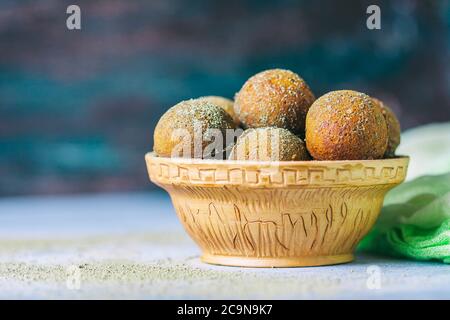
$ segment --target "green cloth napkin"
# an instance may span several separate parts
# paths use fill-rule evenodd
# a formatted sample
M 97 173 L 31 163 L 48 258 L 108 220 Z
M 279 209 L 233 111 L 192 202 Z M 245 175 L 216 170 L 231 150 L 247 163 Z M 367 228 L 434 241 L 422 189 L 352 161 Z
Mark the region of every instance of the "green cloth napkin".
M 411 258 L 419 260 L 428 260 L 435 259 L 450 264 L 450 173 L 440 175 L 432 176 L 423 176 L 409 182 L 404 183 L 392 190 L 387 194 L 381 214 L 376 224 L 372 230 L 363 240 L 357 250 Z
M 436 175 L 446 173 L 450 171 L 450 122 L 436 123 L 419 126 L 402 132 L 400 145 L 396 151 L 397 155 L 408 155 L 410 158 L 406 180 L 408 181 L 426 175 Z

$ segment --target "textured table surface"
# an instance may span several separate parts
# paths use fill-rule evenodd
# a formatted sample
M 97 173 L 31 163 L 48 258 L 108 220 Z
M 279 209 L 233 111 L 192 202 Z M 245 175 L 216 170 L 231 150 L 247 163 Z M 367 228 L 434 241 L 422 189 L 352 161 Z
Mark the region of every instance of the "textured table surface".
M 364 299 L 421 298 L 450 299 L 450 266 L 433 262 L 418 262 L 365 255 L 357 255 L 356 262 L 344 265 L 306 268 L 262 269 L 212 266 L 201 263 L 198 258 L 199 250 L 184 232 L 177 220 L 168 196 L 161 192 L 154 191 L 143 194 L 118 194 L 60 197 L 18 198 L 0 199 L 0 298 L 76 298 L 114 298 L 159 298 L 168 299 L 175 298 L 238 299 L 242 298 L 269 299 Z

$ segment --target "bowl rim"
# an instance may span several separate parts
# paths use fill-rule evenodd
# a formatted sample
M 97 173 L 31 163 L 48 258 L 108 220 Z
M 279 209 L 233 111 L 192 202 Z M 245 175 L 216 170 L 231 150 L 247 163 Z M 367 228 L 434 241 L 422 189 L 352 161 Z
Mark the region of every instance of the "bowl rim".
M 256 165 L 261 166 L 294 166 L 298 165 L 309 166 L 320 166 L 322 167 L 328 165 L 354 165 L 361 164 L 369 166 L 389 162 L 398 162 L 400 163 L 409 162 L 410 157 L 406 155 L 397 155 L 392 158 L 388 158 L 364 160 L 313 160 L 291 161 L 266 161 L 244 160 L 231 160 L 227 159 L 223 160 L 210 159 L 186 158 L 178 157 L 180 158 L 159 157 L 154 150 L 145 154 L 145 160 L 157 160 L 165 162 L 170 162 L 175 164 L 192 165 L 200 164 L 207 165 L 240 165 L 247 166 L 245 165 L 254 166 Z
M 265 161 L 231 160 L 224 160 L 158 157 L 153 151 L 144 155 L 150 180 L 160 186 L 191 185 L 220 187 L 226 185 L 232 185 L 253 188 L 268 188 L 298 187 L 310 186 L 314 187 L 353 186 L 397 185 L 405 180 L 409 160 L 409 156 L 399 156 L 392 158 L 372 160 L 302 161 L 281 161 L 277 162 Z

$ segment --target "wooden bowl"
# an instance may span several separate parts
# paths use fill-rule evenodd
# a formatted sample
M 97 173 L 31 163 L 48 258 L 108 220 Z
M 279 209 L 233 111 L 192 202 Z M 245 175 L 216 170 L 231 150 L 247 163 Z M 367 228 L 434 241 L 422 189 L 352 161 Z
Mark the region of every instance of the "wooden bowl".
M 353 251 L 358 243 L 374 224 L 379 214 L 386 192 L 403 181 L 406 175 L 409 157 L 375 160 L 257 162 L 253 161 L 208 160 L 158 157 L 152 152 L 145 156 L 150 179 L 169 193 L 179 218 L 187 232 L 200 247 L 203 253 L 201 258 L 204 262 L 222 265 L 256 267 L 278 267 L 311 266 L 345 263 L 354 260 Z

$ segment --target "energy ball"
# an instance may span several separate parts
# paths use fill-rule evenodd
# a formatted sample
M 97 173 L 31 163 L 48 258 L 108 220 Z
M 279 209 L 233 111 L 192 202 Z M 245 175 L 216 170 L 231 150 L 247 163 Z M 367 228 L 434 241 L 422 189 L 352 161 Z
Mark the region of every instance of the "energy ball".
M 350 160 L 377 159 L 382 158 L 386 150 L 388 141 L 388 132 L 386 122 L 380 109 L 375 106 L 371 98 L 366 94 L 350 90 L 331 91 L 317 99 L 310 108 L 306 118 L 306 145 L 309 152 L 314 159 L 321 160 Z
M 158 156 L 165 157 L 180 157 L 203 158 L 217 157 L 223 159 L 223 152 L 226 148 L 226 130 L 236 128 L 231 116 L 220 107 L 210 102 L 199 99 L 190 99 L 192 100 L 182 101 L 171 108 L 162 116 L 158 122 L 154 132 L 154 150 Z M 211 151 L 210 148 L 213 143 L 217 143 L 218 147 Z
M 310 157 L 307 151 L 303 140 L 286 129 L 271 127 L 264 128 L 248 129 L 237 139 L 237 143 L 233 147 L 230 156 L 230 160 L 247 160 L 270 161 L 283 161 L 306 160 L 310 160 Z
M 223 97 L 217 96 L 205 96 L 198 99 L 202 99 L 210 102 L 222 108 L 232 117 L 234 122 L 235 122 L 236 126 L 239 126 L 239 119 L 234 110 L 234 102 L 231 100 Z
M 385 152 L 384 157 L 389 158 L 395 156 L 395 152 L 397 148 L 400 143 L 400 134 L 401 132 L 400 123 L 398 119 L 390 108 L 381 101 L 375 98 L 371 98 L 375 106 L 381 109 L 381 111 L 386 121 L 388 133 L 388 141 L 387 148 Z
M 305 81 L 292 71 L 281 69 L 273 69 L 261 72 L 253 76 L 247 80 L 241 89 L 236 95 L 235 100 L 234 109 L 240 121 L 244 128 L 277 127 L 287 129 L 294 133 L 303 137 L 305 128 L 305 119 L 309 108 L 315 99 L 313 94 Z

